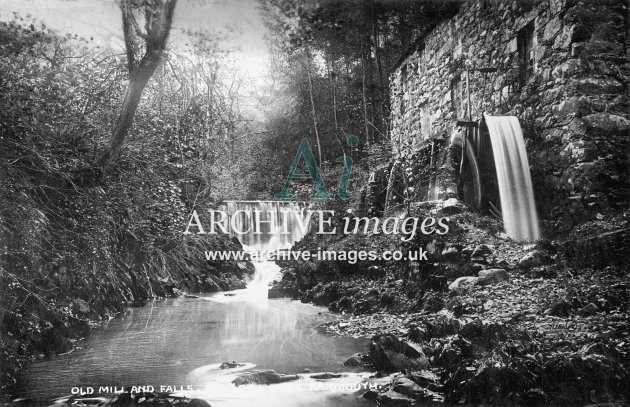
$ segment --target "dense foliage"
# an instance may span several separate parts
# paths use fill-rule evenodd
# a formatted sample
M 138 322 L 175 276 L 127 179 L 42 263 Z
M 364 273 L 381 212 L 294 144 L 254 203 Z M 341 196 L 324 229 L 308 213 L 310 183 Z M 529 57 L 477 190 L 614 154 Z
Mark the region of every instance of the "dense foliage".
M 127 84 L 125 56 L 101 51 L 88 40 L 60 35 L 27 20 L 18 20 L 0 25 L 0 155 L 0 311 L 0 357 L 2 393 L 13 390 L 16 369 L 31 355 L 48 354 L 70 349 L 72 339 L 86 334 L 93 323 L 110 318 L 129 304 L 142 304 L 152 297 L 174 295 L 179 290 L 214 290 L 230 288 L 228 280 L 204 260 L 203 250 L 211 247 L 238 249 L 233 242 L 184 240 L 181 234 L 193 205 L 205 205 L 240 188 L 238 171 L 247 171 L 232 154 L 233 134 L 239 130 L 238 93 L 230 93 L 231 85 L 217 63 L 228 55 L 202 33 L 186 55 L 171 57 L 161 64 L 146 90 L 120 158 L 111 167 L 100 166 Z M 223 267 L 238 276 L 252 271 L 236 265 Z

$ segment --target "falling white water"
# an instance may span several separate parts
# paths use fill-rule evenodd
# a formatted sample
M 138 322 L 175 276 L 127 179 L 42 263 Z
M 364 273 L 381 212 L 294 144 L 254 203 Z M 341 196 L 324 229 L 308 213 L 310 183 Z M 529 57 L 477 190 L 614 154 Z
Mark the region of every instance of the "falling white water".
M 294 243 L 298 241 L 308 232 L 309 225 L 305 215 L 307 204 L 299 202 L 267 201 L 227 201 L 221 208 L 233 221 L 235 228 L 230 230 L 231 236 L 237 237 L 247 252 L 255 251 L 265 253 L 290 249 Z M 279 273 L 280 269 L 274 262 L 266 261 L 258 261 L 254 263 L 256 271 L 253 279 L 247 287 L 251 294 L 259 294 L 266 299 L 267 291 L 270 283 L 280 277 Z
M 515 240 L 535 240 L 540 237 L 538 217 L 535 205 L 533 190 L 528 160 L 526 153 L 522 131 L 518 119 L 513 116 L 496 116 L 484 115 L 490 136 L 497 175 L 503 220 L 506 233 Z
M 341 376 L 324 380 L 316 378 L 315 373 L 301 372 L 301 366 L 323 371 L 337 371 L 346 357 L 340 358 L 336 355 L 337 349 L 330 341 L 345 341 L 349 339 L 317 334 L 311 325 L 309 314 L 322 312 L 308 305 L 286 299 L 268 300 L 267 295 L 269 284 L 280 276 L 280 268 L 272 261 L 255 261 L 256 274 L 246 289 L 217 294 L 203 299 L 224 304 L 225 317 L 218 331 L 221 347 L 231 358 L 243 363 L 240 367 L 222 369 L 219 363 L 208 364 L 195 369 L 187 377 L 188 382 L 203 387 L 181 394 L 191 397 L 206 399 L 212 406 L 233 407 L 251 406 L 258 407 L 305 407 L 320 406 L 339 407 L 343 406 L 356 407 L 365 405 L 365 400 L 359 396 L 369 385 L 384 385 L 388 378 L 369 378 L 369 373 L 345 372 Z M 231 233 L 236 236 L 248 252 L 263 251 L 288 250 L 308 232 L 308 217 L 305 213 L 306 204 L 293 202 L 268 202 L 243 201 L 239 202 L 226 202 L 221 209 L 234 220 L 235 230 L 248 233 Z M 249 385 L 236 387 L 231 381 L 247 372 L 274 368 L 283 373 L 300 373 L 298 380 L 270 385 Z M 258 216 L 262 221 L 259 231 L 255 224 Z M 256 364 L 249 362 L 259 360 Z
M 244 246 L 258 250 L 288 249 L 308 231 L 308 224 L 299 222 L 303 219 L 302 215 L 307 205 L 301 202 L 265 201 L 227 201 L 222 208 L 230 217 L 234 217 L 235 230 L 231 230 L 231 236 L 236 236 Z M 260 230 L 256 228 L 256 219 L 260 219 Z

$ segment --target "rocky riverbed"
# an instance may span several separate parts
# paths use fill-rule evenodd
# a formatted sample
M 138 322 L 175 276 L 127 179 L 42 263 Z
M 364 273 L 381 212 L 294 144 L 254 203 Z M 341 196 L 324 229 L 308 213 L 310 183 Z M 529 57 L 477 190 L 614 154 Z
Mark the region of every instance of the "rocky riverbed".
M 630 399 L 629 374 L 630 341 L 628 267 L 618 265 L 625 246 L 611 254 L 605 267 L 592 267 L 593 262 L 585 262 L 582 268 L 576 262 L 574 238 L 530 244 L 514 242 L 504 236 L 495 221 L 465 212 L 453 215 L 454 232 L 442 238 L 423 236 L 408 247 L 386 235 L 333 237 L 326 240 L 310 235 L 297 245 L 301 248 L 316 247 L 338 250 L 377 247 L 383 249 L 425 247 L 429 253 L 427 262 L 418 264 L 386 262 L 359 262 L 356 266 L 332 261 L 313 263 L 284 263 L 284 278 L 271 290 L 271 295 L 291 295 L 304 301 L 327 306 L 334 311 L 351 315 L 348 319 L 323 323 L 318 329 L 334 334 L 373 338 L 364 355 L 354 355 L 347 363 L 366 363 L 382 374 L 398 373 L 389 384 L 379 391 L 373 390 L 363 395 L 383 405 L 412 405 L 432 401 L 452 404 L 583 405 Z M 612 245 L 604 242 L 591 251 Z

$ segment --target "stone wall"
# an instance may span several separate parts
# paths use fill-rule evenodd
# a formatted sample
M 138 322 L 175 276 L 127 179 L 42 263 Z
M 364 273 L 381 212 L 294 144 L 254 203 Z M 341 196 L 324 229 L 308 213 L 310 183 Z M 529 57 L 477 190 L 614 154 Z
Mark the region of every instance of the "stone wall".
M 441 23 L 426 37 L 421 45 L 404 59 L 391 74 L 392 141 L 399 151 L 405 144 L 417 148 L 433 139 L 450 135 L 459 119 L 479 120 L 484 112 L 500 115 L 517 115 L 524 131 L 538 208 L 547 232 L 567 231 L 580 222 L 590 219 L 599 219 L 607 213 L 628 209 L 628 165 L 627 158 L 630 118 L 627 87 L 630 76 L 628 49 L 627 1 L 583 1 L 561 0 L 539 1 L 495 1 L 471 0 L 462 4 L 457 15 Z M 470 89 L 470 118 L 468 114 L 467 82 Z

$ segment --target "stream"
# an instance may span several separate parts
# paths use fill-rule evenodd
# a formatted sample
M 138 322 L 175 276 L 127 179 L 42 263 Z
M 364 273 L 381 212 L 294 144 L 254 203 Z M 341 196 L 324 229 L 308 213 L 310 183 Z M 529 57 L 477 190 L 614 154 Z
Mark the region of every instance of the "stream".
M 370 339 L 334 336 L 320 332 L 316 328 L 320 323 L 344 317 L 328 312 L 325 308 L 288 299 L 267 299 L 268 284 L 279 275 L 279 266 L 269 262 L 255 263 L 256 274 L 246 289 L 205 295 L 194 298 L 180 298 L 155 301 L 143 307 L 128 309 L 123 316 L 116 318 L 93 332 L 79 350 L 33 364 L 24 371 L 25 395 L 33 399 L 48 400 L 78 392 L 98 391 L 107 386 L 118 391 L 128 386 L 152 386 L 155 391 L 167 391 L 207 400 L 213 407 L 233 406 L 357 406 L 371 403 L 360 397 L 367 384 L 368 372 L 344 367 L 343 362 L 354 353 L 366 351 Z M 254 370 L 272 370 L 286 374 L 299 374 L 299 380 L 279 384 L 236 386 L 230 382 L 239 375 Z M 312 378 L 313 373 L 344 372 L 343 377 L 321 380 Z M 227 361 L 244 364 L 235 368 L 221 369 L 220 364 Z
M 369 339 L 334 336 L 320 333 L 315 328 L 317 324 L 337 317 L 323 308 L 287 299 L 266 299 L 266 291 L 253 282 L 248 289 L 191 298 L 180 298 L 157 301 L 140 308 L 131 308 L 121 317 L 94 331 L 82 349 L 31 365 L 25 372 L 27 395 L 35 399 L 46 400 L 70 394 L 73 387 L 92 388 L 97 392 L 100 386 L 153 386 L 158 392 L 161 386 L 171 386 L 171 390 L 181 390 L 181 386 L 193 386 L 194 391 L 183 391 L 186 396 L 206 399 L 213 406 L 283 406 L 331 406 L 364 405 L 365 401 L 352 394 L 358 390 L 342 387 L 359 385 L 368 374 L 348 372 L 346 377 L 317 381 L 309 377 L 316 372 L 340 372 L 344 370 L 343 362 L 355 352 L 365 352 Z M 253 369 L 260 370 L 272 369 L 280 373 L 300 374 L 301 380 L 266 386 L 254 385 L 235 387 L 231 382 L 237 375 Z M 246 364 L 234 369 L 222 369 L 218 366 L 225 361 L 234 361 Z M 304 373 L 307 368 L 313 373 Z

